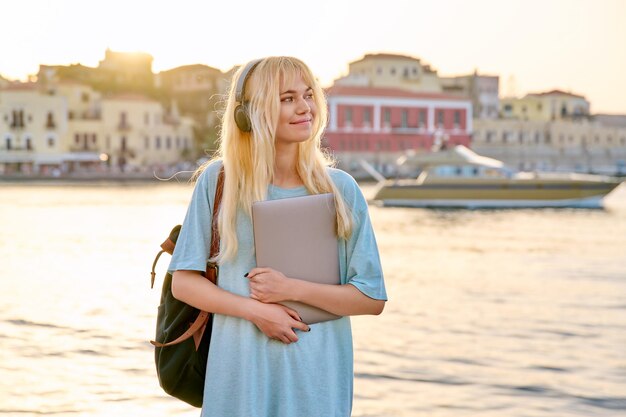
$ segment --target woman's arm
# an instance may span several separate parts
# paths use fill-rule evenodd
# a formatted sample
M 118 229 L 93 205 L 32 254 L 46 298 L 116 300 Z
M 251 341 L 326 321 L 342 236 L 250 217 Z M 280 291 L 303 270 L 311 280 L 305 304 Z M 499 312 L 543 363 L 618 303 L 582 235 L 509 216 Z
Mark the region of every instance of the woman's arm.
M 278 271 L 268 268 L 254 268 L 247 275 L 250 281 L 251 298 L 266 303 L 276 303 L 284 301 L 297 301 L 314 306 L 340 316 L 360 315 L 369 314 L 378 315 L 384 310 L 385 300 L 378 300 L 368 297 L 353 285 L 349 284 L 341 285 L 332 285 L 315 283 L 302 280 L 289 278 Z
M 267 304 L 248 298 L 233 294 L 218 287 L 201 275 L 198 271 L 179 270 L 174 272 L 172 282 L 172 293 L 175 298 L 201 310 L 224 315 L 239 317 L 251 321 L 265 334 L 269 337 L 287 343 L 296 342 L 298 338 L 293 329 L 298 329 L 309 332 L 309 326 L 300 321 L 297 312 L 284 306 L 276 304 Z

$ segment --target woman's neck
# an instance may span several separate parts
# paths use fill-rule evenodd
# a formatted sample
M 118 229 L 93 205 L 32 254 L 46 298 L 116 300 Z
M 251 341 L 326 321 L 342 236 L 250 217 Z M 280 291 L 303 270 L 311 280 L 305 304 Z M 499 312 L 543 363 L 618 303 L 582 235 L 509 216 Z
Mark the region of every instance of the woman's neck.
M 280 145 L 276 147 L 274 167 L 274 174 L 272 182 L 273 185 L 283 188 L 291 188 L 303 185 L 303 183 L 297 172 L 296 166 L 298 155 L 298 144 L 290 144 L 288 145 Z

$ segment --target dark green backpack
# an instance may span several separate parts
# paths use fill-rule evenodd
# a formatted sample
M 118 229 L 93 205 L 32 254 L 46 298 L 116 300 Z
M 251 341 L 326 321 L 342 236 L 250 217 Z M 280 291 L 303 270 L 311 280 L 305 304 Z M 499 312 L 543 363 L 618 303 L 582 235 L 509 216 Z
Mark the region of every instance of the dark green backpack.
M 173 297 L 171 289 L 172 276 L 169 272 L 165 274 L 158 311 L 155 341 L 150 341 L 155 347 L 155 362 L 160 385 L 165 392 L 196 407 L 202 407 L 203 396 L 212 326 L 212 315 L 191 306 Z M 216 220 L 223 188 L 223 171 L 220 171 L 216 189 L 212 223 L 212 241 L 209 259 L 213 258 L 219 250 L 219 237 Z M 165 252 L 172 254 L 182 226 L 178 225 L 172 229 L 168 238 L 161 246 L 162 250 L 158 253 L 153 263 L 151 275 L 151 287 L 154 286 L 156 265 L 161 254 Z M 217 265 L 208 262 L 205 277 L 216 284 L 218 270 Z

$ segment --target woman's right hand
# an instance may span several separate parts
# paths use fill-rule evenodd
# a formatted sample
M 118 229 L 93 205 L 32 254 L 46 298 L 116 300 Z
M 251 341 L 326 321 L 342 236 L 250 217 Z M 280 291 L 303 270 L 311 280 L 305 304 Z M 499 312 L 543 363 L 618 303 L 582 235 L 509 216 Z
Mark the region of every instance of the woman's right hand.
M 298 341 L 298 337 L 293 329 L 298 329 L 304 331 L 309 331 L 310 327 L 301 321 L 296 311 L 280 304 L 268 304 L 257 302 L 255 307 L 251 321 L 269 338 L 281 341 L 286 344 Z

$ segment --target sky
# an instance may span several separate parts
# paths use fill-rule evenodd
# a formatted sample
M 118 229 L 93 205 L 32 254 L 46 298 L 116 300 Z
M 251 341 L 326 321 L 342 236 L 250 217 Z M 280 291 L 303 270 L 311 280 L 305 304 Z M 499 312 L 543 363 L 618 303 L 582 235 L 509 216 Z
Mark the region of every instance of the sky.
M 387 52 L 413 56 L 432 66 L 442 76 L 468 74 L 476 70 L 480 73 L 500 76 L 500 96 L 521 96 L 527 93 L 559 89 L 587 96 L 593 113 L 626 113 L 626 0 L 309 0 L 239 0 L 235 1 L 185 0 L 3 0 L 0 4 L 0 75 L 10 79 L 24 79 L 38 71 L 39 64 L 64 65 L 75 63 L 96 67 L 108 48 L 117 51 L 150 53 L 154 58 L 152 69 L 156 72 L 188 64 L 206 64 L 224 71 L 254 58 L 272 55 L 292 55 L 306 61 L 325 87 L 348 72 L 348 64 L 368 53 Z

